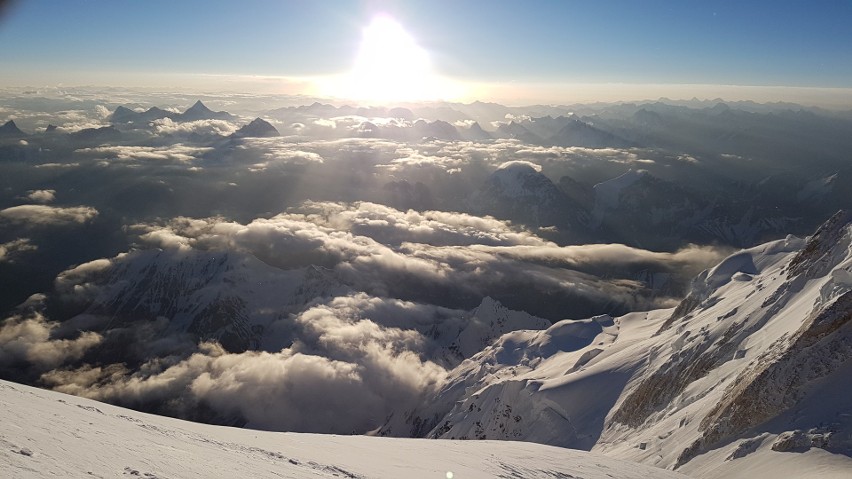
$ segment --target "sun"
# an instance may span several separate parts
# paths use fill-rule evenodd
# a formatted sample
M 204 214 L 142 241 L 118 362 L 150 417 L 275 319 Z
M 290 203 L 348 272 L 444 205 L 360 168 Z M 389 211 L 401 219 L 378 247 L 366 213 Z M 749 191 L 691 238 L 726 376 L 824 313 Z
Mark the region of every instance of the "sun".
M 378 15 L 363 29 L 361 43 L 351 71 L 330 81 L 324 89 L 328 93 L 348 99 L 373 103 L 451 99 L 459 96 L 459 86 L 453 82 L 439 76 L 432 69 L 428 52 L 417 44 L 415 40 L 396 20 L 386 15 Z

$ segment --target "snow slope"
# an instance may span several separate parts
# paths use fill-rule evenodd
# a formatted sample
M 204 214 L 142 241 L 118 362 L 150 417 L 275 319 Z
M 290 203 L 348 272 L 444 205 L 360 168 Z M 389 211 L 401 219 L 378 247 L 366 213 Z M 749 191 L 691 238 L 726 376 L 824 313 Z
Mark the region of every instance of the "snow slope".
M 222 478 L 244 477 L 337 478 L 457 478 L 532 477 L 602 479 L 615 477 L 627 479 L 652 478 L 673 479 L 687 477 L 680 474 L 609 458 L 597 454 L 527 443 L 463 441 L 442 441 L 267 432 L 205 425 L 145 414 L 76 397 L 7 382 L 0 380 L 0 416 L 3 426 L 0 430 L 0 475 L 7 478 L 69 477 Z
M 707 477 L 727 477 L 762 468 L 762 474 L 784 477 L 792 470 L 802 474 L 819 471 L 821 477 L 852 477 L 852 384 L 848 379 L 852 369 L 852 214 L 839 212 L 806 241 L 792 236 L 736 253 L 695 278 L 690 294 L 674 309 L 632 313 L 618 318 L 603 316 L 580 321 L 565 320 L 541 331 L 514 331 L 452 370 L 444 387 L 418 409 L 395 413 L 379 434 L 456 439 L 505 439 L 529 441 L 595 451 L 611 456 Z

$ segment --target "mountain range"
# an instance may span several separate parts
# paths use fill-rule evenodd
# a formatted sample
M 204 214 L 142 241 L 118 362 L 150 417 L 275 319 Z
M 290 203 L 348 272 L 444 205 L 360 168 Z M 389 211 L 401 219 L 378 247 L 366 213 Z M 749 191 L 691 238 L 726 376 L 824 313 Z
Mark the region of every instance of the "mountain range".
M 629 477 L 849 476 L 852 447 L 848 378 L 852 361 L 852 220 L 849 115 L 793 106 L 702 102 L 645 102 L 602 105 L 511 107 L 484 102 L 415 104 L 386 107 L 311 105 L 215 113 L 199 101 L 181 113 L 123 96 L 87 110 L 63 102 L 46 113 L 15 109 L 0 130 L 0 350 L 0 378 L 55 390 L 50 393 L 2 382 L 7 428 L 0 457 L 17 472 L 37 469 L 73 475 L 90 462 L 93 475 L 181 476 L 182 444 L 219 467 L 302 476 L 374 477 L 398 472 L 403 456 L 424 445 L 424 462 L 459 456 L 441 467 L 422 465 L 423 475 L 449 473 L 495 477 Z M 257 433 L 282 448 L 258 445 L 250 430 L 209 429 L 56 394 L 66 392 L 149 413 L 242 428 L 382 436 L 347 438 Z M 135 463 L 118 436 L 146 449 L 167 446 L 162 455 Z M 333 460 L 348 448 L 376 457 L 377 443 L 393 458 Z M 85 447 L 110 455 L 100 463 L 88 458 Z
M 152 121 L 160 119 L 167 118 L 177 122 L 185 122 L 203 120 L 235 120 L 236 116 L 224 111 L 220 111 L 216 112 L 211 110 L 199 100 L 182 113 L 178 113 L 161 109 L 157 107 L 152 107 L 147 110 L 139 112 L 123 106 L 118 106 L 108 119 L 114 124 L 121 125 L 126 125 L 130 124 L 134 125 L 143 126 Z

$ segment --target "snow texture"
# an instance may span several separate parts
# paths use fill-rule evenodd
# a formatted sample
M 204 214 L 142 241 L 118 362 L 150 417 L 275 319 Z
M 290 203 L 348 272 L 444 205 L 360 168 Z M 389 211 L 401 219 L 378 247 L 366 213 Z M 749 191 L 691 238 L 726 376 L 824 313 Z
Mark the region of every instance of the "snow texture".
M 850 477 L 852 473 L 852 418 L 848 399 L 852 390 L 848 380 L 852 362 L 852 216 L 841 211 L 807 240 L 789 237 L 735 253 L 696 278 L 689 296 L 675 309 L 638 312 L 615 318 L 603 316 L 580 321 L 562 321 L 543 331 L 516 331 L 503 335 L 495 343 L 452 370 L 443 388 L 420 408 L 394 414 L 379 434 L 455 439 L 499 439 L 522 440 L 595 451 L 611 456 L 706 477 L 727 477 L 761 469 L 764 476 L 790 477 L 788 471 L 820 471 L 820 477 Z
M 493 478 L 542 477 L 568 479 L 606 479 L 614 477 L 629 479 L 673 479 L 687 477 L 680 474 L 609 458 L 597 454 L 527 443 L 502 442 L 442 441 L 267 432 L 205 425 L 145 414 L 68 395 L 0 381 L 0 414 L 3 426 L 0 430 L 0 463 L 3 477 L 11 479 L 49 477 L 231 478 L 235 477 L 342 478 Z

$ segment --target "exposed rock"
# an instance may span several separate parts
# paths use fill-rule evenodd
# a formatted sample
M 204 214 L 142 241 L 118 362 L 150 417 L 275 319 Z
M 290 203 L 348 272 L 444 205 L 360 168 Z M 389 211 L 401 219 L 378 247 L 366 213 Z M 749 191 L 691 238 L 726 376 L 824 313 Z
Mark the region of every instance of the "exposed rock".
M 257 118 L 241 128 L 231 135 L 235 138 L 242 138 L 253 137 L 257 138 L 272 137 L 277 137 L 281 135 L 276 128 L 268 122 L 260 118 Z

